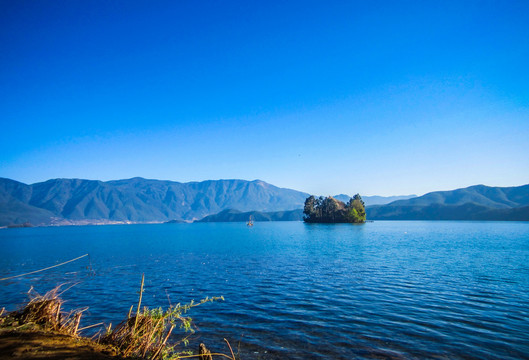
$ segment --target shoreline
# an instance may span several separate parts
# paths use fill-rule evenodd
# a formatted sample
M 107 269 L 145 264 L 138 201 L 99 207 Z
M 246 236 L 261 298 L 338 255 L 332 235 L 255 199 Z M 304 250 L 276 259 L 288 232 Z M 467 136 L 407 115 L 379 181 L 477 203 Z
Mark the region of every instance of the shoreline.
M 223 297 L 207 297 L 197 302 L 192 301 L 187 304 L 170 305 L 167 309 L 158 308 L 150 309 L 142 304 L 145 277 L 142 275 L 139 298 L 136 308 L 132 305 L 127 315 L 116 325 L 100 323 L 80 327 L 82 315 L 89 307 L 67 311 L 63 307 L 64 301 L 60 296 L 70 288 L 63 290 L 60 284 L 42 296 L 31 288 L 29 293 L 30 300 L 17 310 L 6 312 L 4 307 L 0 309 L 0 359 L 75 359 L 86 360 L 91 359 L 102 360 L 131 358 L 138 359 L 160 360 L 168 358 L 175 359 L 194 357 L 207 360 L 212 360 L 212 356 L 221 356 L 232 360 L 236 360 L 230 343 L 224 338 L 232 356 L 221 353 L 211 353 L 202 342 L 196 354 L 188 348 L 188 338 L 195 333 L 196 327 L 187 313 L 190 309 L 213 301 L 224 301 Z M 178 335 L 181 339 L 168 341 L 178 323 L 183 333 Z M 82 335 L 82 330 L 97 327 L 101 329 L 90 337 Z
M 20 360 L 39 359 L 73 359 L 86 360 L 90 359 L 99 360 L 119 360 L 124 359 L 113 346 L 100 344 L 88 338 L 82 337 L 76 337 L 49 330 L 45 330 L 36 326 L 32 326 L 21 329 L 17 328 L 5 327 L 0 326 L 0 360 L 16 359 Z

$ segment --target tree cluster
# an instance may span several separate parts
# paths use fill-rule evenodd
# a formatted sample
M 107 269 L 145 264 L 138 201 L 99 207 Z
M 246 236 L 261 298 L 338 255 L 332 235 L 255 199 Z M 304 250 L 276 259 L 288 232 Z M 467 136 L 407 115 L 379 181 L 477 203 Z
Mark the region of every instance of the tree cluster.
M 305 200 L 304 211 L 304 221 L 310 223 L 364 223 L 366 220 L 365 205 L 358 193 L 346 204 L 330 196 L 325 198 L 321 197 L 317 198 L 312 195 Z

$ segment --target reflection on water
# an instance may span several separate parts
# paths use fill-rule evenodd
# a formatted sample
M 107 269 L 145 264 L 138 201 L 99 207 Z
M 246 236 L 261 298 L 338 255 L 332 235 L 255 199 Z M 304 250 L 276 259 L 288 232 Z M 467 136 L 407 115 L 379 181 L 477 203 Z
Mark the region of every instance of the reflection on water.
M 422 358 L 453 359 L 516 359 L 529 357 L 529 223 L 485 222 L 376 222 L 358 226 L 346 224 L 321 225 L 293 223 L 258 223 L 250 228 L 243 223 L 223 223 L 108 226 L 14 229 L 0 231 L 0 277 L 31 271 L 88 253 L 96 276 L 89 276 L 88 261 L 82 260 L 45 272 L 0 283 L 1 303 L 11 309 L 23 301 L 31 284 L 41 293 L 65 281 L 81 282 L 64 295 L 70 308 L 91 306 L 84 325 L 101 321 L 118 323 L 137 300 L 141 273 L 146 275 L 145 306 L 160 306 L 212 296 L 223 295 L 227 301 L 204 305 L 191 312 L 199 329 L 192 343 L 205 342 L 214 350 L 223 350 L 223 337 L 228 338 L 246 359 L 351 359 L 399 359 Z

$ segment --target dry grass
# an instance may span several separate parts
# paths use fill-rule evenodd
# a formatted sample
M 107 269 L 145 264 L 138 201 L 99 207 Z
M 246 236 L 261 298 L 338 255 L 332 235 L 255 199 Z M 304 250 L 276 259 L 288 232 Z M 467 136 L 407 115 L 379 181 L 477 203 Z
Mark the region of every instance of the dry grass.
M 210 302 L 224 299 L 220 297 L 206 298 L 197 303 L 193 302 L 184 305 L 178 304 L 170 307 L 166 310 L 159 308 L 150 310 L 146 307 L 141 308 L 144 279 L 142 276 L 140 295 L 135 314 L 132 305 L 125 320 L 112 330 L 111 324 L 107 327 L 104 335 L 99 335 L 99 343 L 112 346 L 121 356 L 152 360 L 159 359 L 173 359 L 196 358 L 203 360 L 210 360 L 217 356 L 237 360 L 227 340 L 225 340 L 232 356 L 220 353 L 211 353 L 204 345 L 200 343 L 199 354 L 194 354 L 190 351 L 176 351 L 175 348 L 181 345 L 187 345 L 189 336 L 195 332 L 191 318 L 186 315 L 187 311 L 194 307 Z M 101 324 L 92 325 L 79 329 L 80 322 L 82 315 L 88 308 L 66 312 L 62 311 L 63 300 L 60 298 L 62 285 L 49 291 L 43 295 L 38 294 L 31 288 L 29 292 L 30 300 L 22 309 L 3 316 L 4 309 L 0 309 L 0 325 L 5 326 L 7 321 L 13 329 L 22 328 L 28 325 L 35 325 L 45 330 L 51 330 L 63 334 L 77 337 L 81 330 L 96 326 Z M 176 326 L 183 331 L 183 336 L 174 343 L 168 344 L 168 340 Z
M 87 308 L 65 312 L 61 310 L 64 302 L 60 299 L 62 284 L 44 294 L 40 295 L 31 288 L 29 292 L 30 297 L 30 301 L 20 310 L 10 314 L 11 318 L 20 325 L 31 324 L 35 324 L 40 326 L 45 329 L 48 329 L 72 336 L 77 336 L 80 322 L 82 314 Z

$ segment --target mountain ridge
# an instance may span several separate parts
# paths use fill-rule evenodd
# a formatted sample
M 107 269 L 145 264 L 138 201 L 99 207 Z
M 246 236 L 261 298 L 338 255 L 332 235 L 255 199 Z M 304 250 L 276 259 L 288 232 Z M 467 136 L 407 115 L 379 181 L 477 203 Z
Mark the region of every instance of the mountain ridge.
M 4 226 L 29 222 L 35 225 L 55 225 L 105 223 L 140 223 L 175 221 L 197 221 L 230 209 L 245 213 L 243 217 L 252 213 L 267 219 L 285 219 L 285 212 L 292 211 L 286 218 L 290 220 L 302 219 L 299 212 L 309 194 L 291 189 L 278 187 L 260 180 L 229 179 L 196 181 L 185 183 L 167 180 L 146 179 L 139 177 L 128 179 L 105 181 L 61 178 L 28 185 L 8 178 L 0 178 L 0 226 Z M 516 220 L 529 221 L 529 184 L 516 187 L 493 187 L 478 185 L 453 190 L 432 192 L 418 197 L 411 195 L 391 197 L 364 196 L 368 220 Z M 222 216 L 212 217 L 207 221 L 223 221 Z M 337 198 L 347 200 L 350 196 L 341 194 Z M 227 220 L 238 217 L 228 213 Z M 383 203 L 369 206 L 370 201 Z M 395 198 L 399 200 L 386 203 Z
M 371 206 L 366 209 L 368 218 L 374 220 L 506 220 L 529 221 L 529 184 L 520 186 L 504 187 L 492 187 L 484 185 L 477 185 L 453 190 L 432 192 L 411 199 L 394 201 L 388 204 Z
M 172 220 L 180 220 L 193 221 L 228 208 L 236 208 L 242 211 L 263 211 L 292 210 L 300 208 L 308 194 L 291 189 L 281 188 L 260 180 L 250 181 L 235 179 L 182 183 L 166 180 L 136 178 L 106 181 L 78 179 L 53 179 L 29 185 L 6 178 L 0 178 L 0 227 L 15 223 L 30 222 L 38 225 L 75 223 L 90 220 L 97 223 L 106 222 L 162 222 Z
M 451 190 L 430 192 L 421 196 L 406 200 L 398 200 L 389 204 L 393 206 L 408 205 L 425 205 L 430 204 L 459 205 L 466 203 L 475 203 L 489 206 L 495 208 L 509 208 L 529 205 L 529 184 L 520 186 L 502 187 L 493 187 L 480 184 L 458 189 Z

